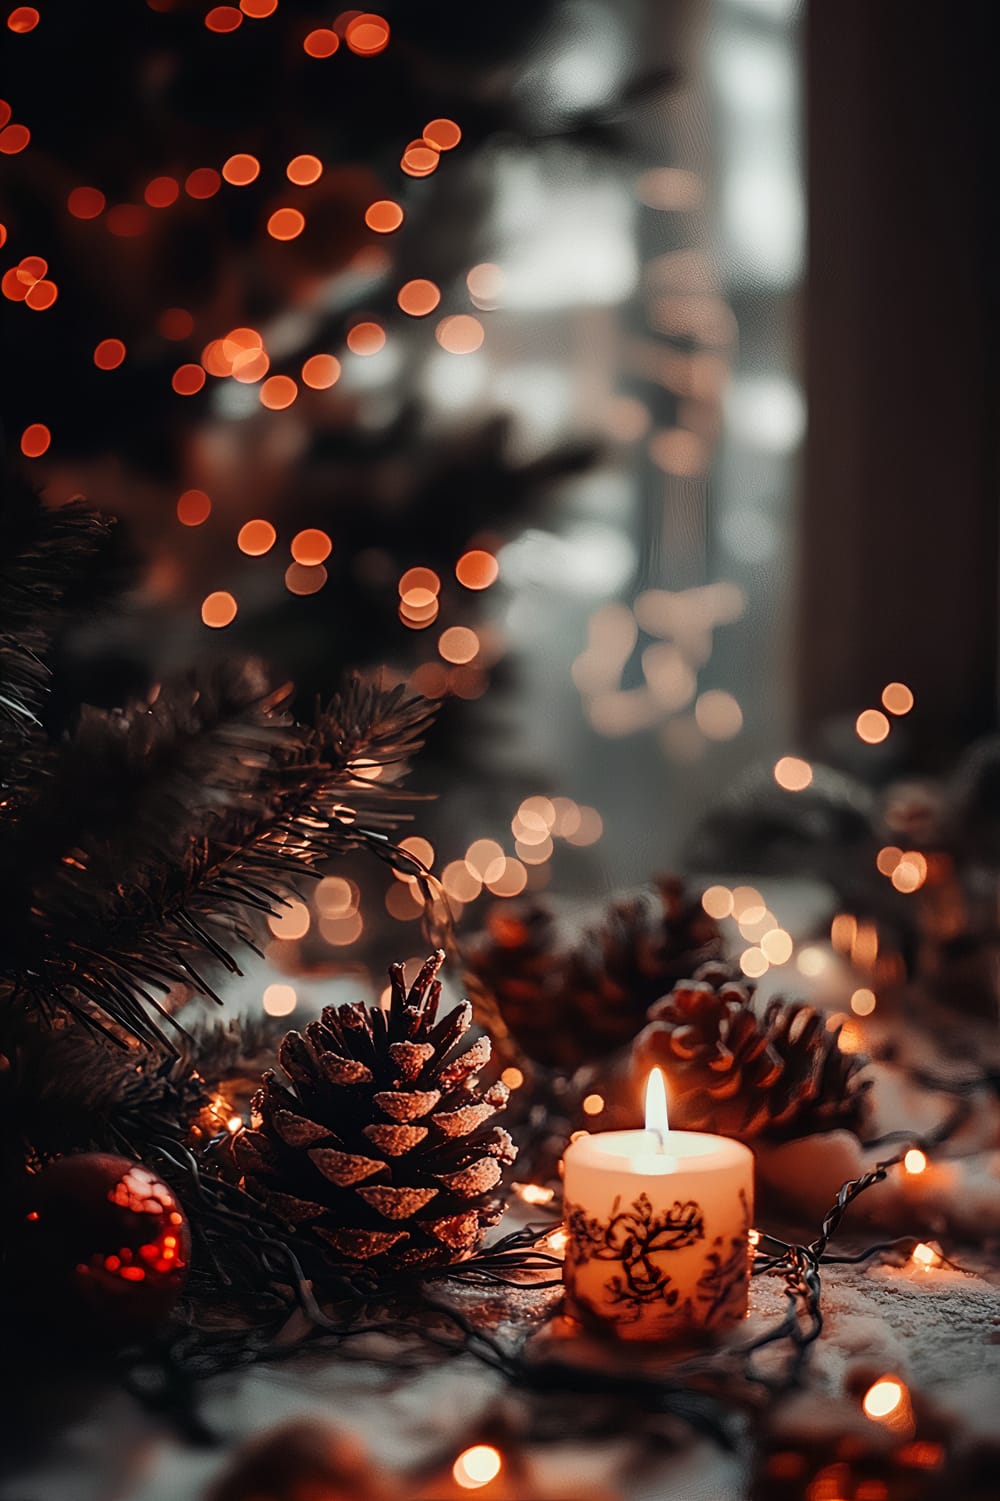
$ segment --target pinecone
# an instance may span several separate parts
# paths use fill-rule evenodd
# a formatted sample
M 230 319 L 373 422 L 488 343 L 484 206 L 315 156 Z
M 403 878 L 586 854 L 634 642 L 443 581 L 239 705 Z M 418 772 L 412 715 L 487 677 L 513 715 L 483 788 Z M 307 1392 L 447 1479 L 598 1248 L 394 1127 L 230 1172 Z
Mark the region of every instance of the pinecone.
M 468 1001 L 437 1021 L 443 951 L 437 951 L 425 964 L 408 994 L 400 964 L 390 968 L 391 998 L 388 1011 L 359 1002 L 328 1008 L 301 1033 L 289 1032 L 279 1048 L 278 1060 L 292 1088 L 268 1071 L 252 1105 L 260 1126 L 237 1137 L 234 1148 L 249 1190 L 285 1222 L 320 1239 L 339 1264 L 378 1259 L 379 1269 L 455 1262 L 471 1254 L 504 1208 L 497 1190 L 504 1165 L 514 1160 L 515 1150 L 506 1130 L 485 1124 L 505 1105 L 509 1090 L 500 1082 L 481 1089 L 477 1075 L 491 1057 L 490 1039 L 482 1036 L 463 1049 L 457 1046 L 470 1027 L 472 1011 Z
M 488 913 L 486 930 L 466 945 L 465 960 L 470 993 L 491 997 L 524 1054 L 540 1064 L 571 1071 L 630 1042 L 644 1023 L 648 1006 L 676 980 L 719 951 L 718 929 L 678 877 L 659 877 L 655 887 L 617 898 L 581 929 L 574 919 L 540 903 L 501 903 Z
M 796 1137 L 855 1123 L 869 1082 L 859 1076 L 866 1059 L 839 1051 L 837 1031 L 828 1032 L 824 1017 L 805 1003 L 772 998 L 759 1016 L 752 1007 L 754 985 L 735 980 L 731 971 L 721 964 L 707 964 L 649 1009 L 649 1024 L 634 1042 L 634 1068 L 643 1079 L 654 1065 L 666 1074 L 672 1124 L 745 1139 Z

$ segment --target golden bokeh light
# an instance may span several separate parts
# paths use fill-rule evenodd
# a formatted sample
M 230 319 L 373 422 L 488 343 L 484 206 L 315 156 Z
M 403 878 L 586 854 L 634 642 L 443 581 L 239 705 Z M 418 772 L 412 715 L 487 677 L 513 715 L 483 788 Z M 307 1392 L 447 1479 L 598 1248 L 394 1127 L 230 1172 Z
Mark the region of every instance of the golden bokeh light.
M 795 792 L 802 791 L 809 787 L 813 779 L 813 770 L 809 763 L 798 757 L 786 756 L 779 759 L 774 767 L 773 773 L 775 782 L 786 791 Z
M 605 1100 L 599 1093 L 592 1093 L 585 1096 L 582 1102 L 582 1108 L 585 1114 L 592 1116 L 596 1116 L 603 1112 L 605 1105 Z
M 85 186 L 80 186 L 72 190 L 68 195 L 67 204 L 68 211 L 73 217 L 83 220 L 90 220 L 96 218 L 104 211 L 106 204 L 106 196 L 96 188 Z
M 150 180 L 144 190 L 143 196 L 146 203 L 152 208 L 167 208 L 177 201 L 180 193 L 180 186 L 175 178 L 168 176 L 159 176 Z
M 365 213 L 365 223 L 369 229 L 381 234 L 391 233 L 401 226 L 404 216 L 401 206 L 393 200 L 384 199 L 371 203 Z
M 406 598 L 412 591 L 421 590 L 427 590 L 433 597 L 439 593 L 441 586 L 440 578 L 434 570 L 421 566 L 417 566 L 406 570 L 400 578 L 398 586 L 399 593 L 402 598 Z
M 233 32 L 242 24 L 243 14 L 238 8 L 228 5 L 214 6 L 205 16 L 204 23 L 207 29 L 218 34 L 223 34 Z
M 185 180 L 185 192 L 192 198 L 196 200 L 207 200 L 213 196 L 219 191 L 221 184 L 221 176 L 214 168 L 203 167 L 192 170 Z
M 742 972 L 749 978 L 757 979 L 763 976 L 770 966 L 767 957 L 759 947 L 754 946 L 747 949 L 741 954 L 739 962 Z
M 94 350 L 93 361 L 97 368 L 106 371 L 114 370 L 124 362 L 126 355 L 126 347 L 123 341 L 116 338 L 108 338 L 99 342 Z
M 859 738 L 866 744 L 878 744 L 886 739 L 890 730 L 890 723 L 886 715 L 879 710 L 869 709 L 862 712 L 856 720 L 856 732 Z
M 475 631 L 466 627 L 450 627 L 441 634 L 438 643 L 438 652 L 444 660 L 456 664 L 462 664 L 470 662 L 478 655 L 480 648 L 479 638 Z
M 238 611 L 237 601 L 231 593 L 221 590 L 212 592 L 203 600 L 201 608 L 201 619 L 206 626 L 217 629 L 226 627 L 235 619 Z
M 303 383 L 311 389 L 320 390 L 328 389 L 336 383 L 341 373 L 341 363 L 333 356 L 326 354 L 316 354 L 306 359 L 302 367 L 301 374 Z
M 357 910 L 360 898 L 360 893 L 357 884 L 348 878 L 332 876 L 321 879 L 316 888 L 315 901 L 317 909 L 322 916 L 332 918 L 345 917 Z
M 263 1009 L 266 1014 L 275 1017 L 281 1017 L 291 1014 L 296 1008 L 298 997 L 295 989 L 291 984 L 275 983 L 267 986 L 264 990 L 262 998 Z
M 428 869 L 432 868 L 435 857 L 435 851 L 433 845 L 426 839 L 419 836 L 410 836 L 400 841 L 399 847 L 407 852 Z M 407 882 L 416 879 L 417 871 L 398 870 L 394 868 L 393 873 L 397 878 Z
M 480 348 L 484 342 L 485 334 L 482 324 L 475 317 L 465 314 L 458 314 L 443 318 L 435 328 L 435 337 L 440 346 L 447 352 L 455 354 L 466 354 L 474 352 Z
M 861 987 L 853 992 L 850 999 L 850 1005 L 853 1012 L 859 1016 L 868 1016 L 876 1009 L 877 999 L 873 991 L 866 987 Z
M 58 296 L 58 287 L 53 281 L 45 279 L 37 279 L 26 292 L 25 302 L 26 306 L 35 311 L 45 310 L 54 304 Z
M 879 872 L 890 878 L 903 856 L 903 851 L 897 846 L 886 846 L 879 850 L 876 860 L 876 865 Z
M 503 868 L 499 872 L 489 871 L 483 883 L 494 896 L 510 898 L 520 895 L 526 888 L 528 876 L 527 869 L 520 860 L 508 857 L 503 860 Z
M 721 920 L 733 915 L 734 899 L 732 891 L 724 886 L 716 885 L 706 889 L 702 896 L 701 901 L 703 909 L 709 916 L 717 920 Z
M 313 58 L 320 59 L 332 56 L 337 50 L 340 44 L 339 38 L 335 32 L 327 28 L 317 28 L 308 33 L 303 42 L 303 48 L 307 55 Z
M 563 837 L 573 846 L 586 847 L 599 841 L 603 834 L 603 820 L 599 812 L 595 808 L 585 805 L 578 805 L 579 822 L 575 828 L 570 832 L 565 833 Z
M 300 154 L 291 159 L 288 163 L 286 169 L 286 175 L 291 182 L 299 186 L 309 186 L 318 181 L 323 171 L 323 165 L 319 158 L 311 154 Z
M 45 423 L 31 423 L 23 430 L 20 442 L 20 448 L 23 455 L 29 458 L 39 458 L 49 449 L 51 442 L 51 431 Z
M 178 367 L 174 372 L 171 383 L 174 391 L 179 395 L 188 396 L 197 394 L 205 385 L 206 373 L 200 364 L 187 363 Z
M 493 263 L 484 262 L 472 267 L 466 275 L 466 284 L 470 298 L 476 307 L 485 311 L 494 310 L 500 305 L 505 285 L 505 274 L 501 267 Z
M 826 969 L 829 962 L 828 956 L 822 949 L 812 946 L 807 946 L 801 950 L 797 957 L 796 966 L 800 973 L 809 978 L 818 978 Z
M 273 547 L 277 535 L 274 526 L 266 519 L 254 519 L 244 523 L 237 535 L 237 545 L 240 551 L 251 557 L 263 556 Z
M 183 492 L 177 501 L 176 514 L 179 522 L 188 527 L 195 527 L 202 524 L 211 513 L 212 504 L 208 495 L 200 489 L 188 489 Z
M 429 176 L 438 166 L 441 154 L 429 143 L 420 138 L 410 142 L 405 149 L 400 160 L 401 170 L 409 176 L 419 178 Z
M 472 549 L 461 556 L 456 564 L 455 571 L 459 583 L 471 590 L 483 590 L 491 586 L 499 576 L 499 565 L 496 558 L 489 552 L 479 549 Z
M 760 937 L 759 944 L 760 948 L 770 965 L 780 966 L 786 963 L 791 959 L 794 948 L 794 943 L 790 935 L 786 930 L 779 928 L 771 928 Z
M 466 861 L 454 861 L 446 865 L 441 875 L 441 879 L 447 896 L 455 900 L 466 903 L 473 901 L 480 895 L 482 888 L 482 881 Z
M 299 899 L 292 899 L 282 904 L 278 911 L 269 915 L 267 919 L 268 926 L 275 937 L 285 940 L 294 940 L 304 937 L 309 930 L 311 923 L 311 917 L 307 905 Z
M 353 353 L 364 356 L 370 356 L 379 352 L 386 343 L 385 331 L 379 324 L 372 321 L 363 321 L 354 325 L 348 332 L 346 336 L 347 345 Z
M 327 569 L 322 565 L 307 565 L 293 561 L 285 570 L 284 583 L 287 590 L 294 595 L 304 597 L 317 593 L 323 588 L 328 579 Z
M 422 133 L 423 139 L 439 151 L 445 151 L 453 149 L 458 145 L 462 137 L 461 129 L 455 121 L 447 118 L 437 118 L 428 122 L 425 126 Z
M 37 26 L 40 20 L 40 13 L 36 8 L 28 6 L 17 6 L 8 14 L 7 25 L 10 31 L 19 34 L 24 34 L 29 32 Z
M 267 378 L 260 387 L 259 398 L 262 406 L 275 411 L 287 409 L 295 400 L 298 393 L 297 383 L 291 378 L 285 375 L 275 375 Z
M 928 1160 L 925 1153 L 917 1148 L 911 1148 L 904 1154 L 903 1165 L 906 1172 L 912 1175 L 922 1174 L 928 1166 Z
M 891 876 L 892 885 L 898 891 L 905 894 L 913 893 L 922 887 L 927 877 L 928 865 L 925 857 L 920 852 L 905 852 L 893 870 Z
M 357 941 L 364 929 L 364 921 L 359 911 L 353 911 L 342 917 L 321 917 L 319 924 L 320 932 L 325 942 L 336 947 L 348 947 Z
M 736 886 L 732 892 L 732 915 L 739 921 L 743 921 L 757 909 L 762 914 L 766 908 L 761 894 L 757 889 L 750 886 Z
M 291 556 L 297 563 L 305 565 L 315 565 L 323 563 L 329 556 L 332 550 L 332 542 L 327 533 L 317 528 L 308 528 L 297 533 L 293 538 L 290 545 Z
M 349 49 L 357 55 L 366 57 L 377 55 L 387 47 L 390 37 L 390 27 L 385 19 L 375 13 L 361 13 L 350 20 L 345 29 L 344 38 Z
M 432 281 L 418 278 L 407 282 L 400 288 L 397 297 L 397 302 L 401 310 L 411 316 L 422 317 L 433 311 L 440 304 L 441 294 L 439 289 Z
M 505 858 L 503 850 L 497 841 L 486 838 L 481 838 L 472 842 L 466 851 L 465 862 L 469 870 L 481 880 L 498 875 L 502 872 Z
M 267 220 L 267 233 L 274 239 L 278 241 L 289 241 L 299 236 L 305 228 L 306 221 L 303 213 L 298 209 L 291 207 L 283 207 L 274 211 Z
M 524 1075 L 521 1069 L 515 1066 L 510 1066 L 501 1071 L 501 1080 L 509 1089 L 513 1090 L 521 1087 L 524 1082 Z M 523 1189 L 536 1186 L 532 1185 L 526 1185 L 522 1187 L 521 1196 L 526 1202 L 550 1202 L 550 1198 L 530 1199 L 526 1195 Z M 543 1195 L 555 1192 L 539 1187 L 538 1192 Z
M 903 716 L 911 711 L 915 702 L 912 690 L 905 684 L 898 682 L 891 682 L 884 687 L 881 696 L 883 707 L 890 713 L 897 716 Z
M 222 168 L 222 176 L 226 182 L 233 186 L 247 186 L 256 180 L 260 173 L 260 162 L 254 155 L 247 153 L 235 153 L 228 158 Z

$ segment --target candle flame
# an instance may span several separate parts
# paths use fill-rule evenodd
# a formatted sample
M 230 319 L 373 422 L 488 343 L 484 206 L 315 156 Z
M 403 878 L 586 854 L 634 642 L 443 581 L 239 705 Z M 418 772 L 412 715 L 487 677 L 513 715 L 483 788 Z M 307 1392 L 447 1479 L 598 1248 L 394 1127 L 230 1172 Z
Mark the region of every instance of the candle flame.
M 645 1098 L 645 1130 L 657 1133 L 662 1143 L 669 1128 L 665 1082 L 662 1070 L 655 1066 L 651 1071 L 648 1079 Z

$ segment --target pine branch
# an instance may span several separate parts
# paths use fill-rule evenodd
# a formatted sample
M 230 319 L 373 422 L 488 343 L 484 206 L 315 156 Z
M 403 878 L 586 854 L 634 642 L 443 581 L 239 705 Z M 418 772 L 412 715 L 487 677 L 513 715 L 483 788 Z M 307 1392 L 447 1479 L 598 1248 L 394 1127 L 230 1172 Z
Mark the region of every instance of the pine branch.
M 433 717 L 434 705 L 354 681 L 307 728 L 291 727 L 284 706 L 287 694 L 241 699 L 239 694 L 189 695 L 190 725 L 180 724 L 177 696 L 168 698 L 153 732 L 132 717 L 95 714 L 84 722 L 53 779 L 53 796 L 20 820 L 0 858 L 13 897 L 0 913 L 0 973 L 21 1003 L 51 1014 L 63 1008 L 102 1029 L 170 1046 L 153 1013 L 169 1017 L 162 998 L 175 987 L 218 1000 L 207 976 L 212 967 L 240 973 L 235 953 L 244 945 L 254 949 L 264 922 L 323 860 L 363 845 L 390 859 L 395 851 L 386 834 L 405 816 L 397 783 Z M 100 759 L 110 749 L 110 767 Z

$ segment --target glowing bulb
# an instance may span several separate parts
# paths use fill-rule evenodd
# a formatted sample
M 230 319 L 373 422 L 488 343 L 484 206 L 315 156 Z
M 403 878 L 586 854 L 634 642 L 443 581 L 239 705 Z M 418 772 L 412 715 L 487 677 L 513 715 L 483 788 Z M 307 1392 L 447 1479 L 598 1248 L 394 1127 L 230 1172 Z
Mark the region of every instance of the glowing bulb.
M 918 1175 L 926 1171 L 928 1160 L 924 1152 L 916 1148 L 907 1150 L 903 1160 L 904 1169 L 907 1173 Z
M 933 1246 L 926 1243 L 918 1243 L 914 1248 L 911 1254 L 911 1260 L 917 1265 L 927 1270 L 940 1264 L 941 1258 Z

